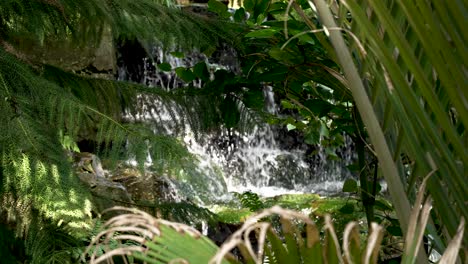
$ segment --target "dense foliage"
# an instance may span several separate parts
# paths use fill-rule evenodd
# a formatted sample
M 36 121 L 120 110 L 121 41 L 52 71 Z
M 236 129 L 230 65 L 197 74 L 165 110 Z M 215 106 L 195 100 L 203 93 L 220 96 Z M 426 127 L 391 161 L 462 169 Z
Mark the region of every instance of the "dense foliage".
M 26 254 L 37 257 L 37 242 L 49 232 L 64 235 L 62 241 L 70 246 L 51 248 L 61 254 L 76 255 L 76 245 L 67 239 L 91 225 L 93 206 L 90 193 L 74 174 L 70 157 L 77 141 L 90 139 L 115 168 L 118 160 L 136 158 L 143 172 L 145 159 L 150 155 L 157 171 L 173 175 L 195 173 L 196 159 L 190 155 L 178 139 L 167 134 L 155 123 L 162 108 L 168 111 L 177 126 L 184 128 L 187 124 L 195 131 L 211 131 L 219 127 L 238 128 L 251 121 L 263 120 L 300 132 L 307 144 L 322 144 L 332 158 L 338 158 L 333 150 L 343 143 L 345 135 L 352 138 L 358 155 L 357 163 L 349 168 L 359 176 L 359 184 L 349 181 L 343 191 L 359 193 L 369 227 L 373 221 L 384 222 L 376 214 L 379 176 L 385 178 L 403 234 L 411 233 L 415 227 L 410 221 L 411 204 L 417 207 L 423 202 L 414 194 L 427 176 L 428 201 L 434 200 L 434 210 L 427 228 L 433 246 L 442 253 L 453 238 L 460 234 L 459 223 L 468 218 L 466 206 L 468 152 L 466 130 L 468 123 L 466 57 L 466 32 L 462 29 L 467 7 L 461 0 L 446 4 L 442 1 L 328 1 L 289 1 L 245 0 L 242 7 L 231 14 L 225 5 L 213 0 L 208 2 L 208 9 L 217 15 L 201 16 L 178 9 L 172 3 L 149 0 L 136 1 L 12 0 L 0 3 L 0 124 L 0 181 L 1 222 L 11 226 L 19 235 L 27 238 Z M 209 55 L 221 41 L 235 47 L 242 63 L 239 73 L 220 69 L 211 74 L 203 62 L 188 68 L 173 69 L 166 63 L 158 64 L 159 70 L 175 72 L 186 84 L 184 88 L 172 91 L 77 74 L 73 65 L 81 54 L 92 55 L 105 40 L 116 41 L 138 41 L 150 54 L 151 45 L 161 44 L 168 48 L 187 49 L 195 47 Z M 280 113 L 264 112 L 264 87 L 272 87 L 281 106 Z M 263 205 L 253 196 L 244 195 L 244 201 L 249 208 L 258 209 Z M 418 251 L 417 243 L 410 254 Z M 149 111 L 153 116 L 145 118 Z

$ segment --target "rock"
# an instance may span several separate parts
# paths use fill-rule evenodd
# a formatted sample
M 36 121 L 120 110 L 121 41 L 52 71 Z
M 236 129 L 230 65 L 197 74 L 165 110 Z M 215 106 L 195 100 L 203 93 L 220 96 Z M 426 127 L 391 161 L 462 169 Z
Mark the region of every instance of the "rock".
M 117 206 L 130 206 L 135 203 L 132 200 L 130 195 L 124 185 L 118 182 L 114 182 L 111 178 L 106 178 L 107 172 L 103 169 L 99 158 L 91 153 L 84 152 L 80 153 L 73 153 L 74 167 L 76 174 L 83 183 L 88 186 L 92 195 L 96 213 L 100 214 L 105 210 Z
M 22 59 L 31 63 L 47 64 L 55 66 L 68 71 L 79 73 L 85 75 L 109 79 L 113 79 L 117 68 L 116 57 L 116 51 L 111 30 L 109 28 L 103 30 L 101 40 L 97 43 L 86 43 L 85 45 L 77 46 L 73 39 L 62 39 L 46 38 L 43 45 L 36 43 L 34 39 L 28 38 L 28 36 L 22 36 L 12 40 L 10 43 L 2 44 L 9 46 L 9 51 L 16 55 Z

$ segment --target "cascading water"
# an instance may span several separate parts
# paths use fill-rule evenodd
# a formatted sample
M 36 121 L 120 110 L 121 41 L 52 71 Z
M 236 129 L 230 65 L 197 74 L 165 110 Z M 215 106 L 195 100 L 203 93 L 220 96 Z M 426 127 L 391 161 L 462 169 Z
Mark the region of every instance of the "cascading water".
M 311 147 L 303 143 L 294 136 L 294 131 L 289 132 L 284 129 L 263 124 L 255 126 L 251 131 L 241 133 L 232 129 L 222 129 L 220 133 L 203 135 L 200 140 L 196 140 L 188 125 L 182 134 L 177 134 L 172 122 L 174 118 L 161 103 L 157 109 L 160 119 L 157 123 L 164 128 L 166 133 L 181 137 L 189 150 L 199 158 L 199 176 L 205 178 L 200 181 L 209 185 L 206 193 L 211 194 L 212 198 L 222 199 L 223 195 L 229 192 L 243 192 L 249 190 L 264 196 L 272 196 L 285 193 L 309 193 L 330 194 L 337 193 L 341 188 L 343 180 L 352 176 L 345 167 L 350 164 L 353 159 L 350 140 L 346 139 L 345 146 L 337 152 L 342 159 L 338 161 L 331 161 L 327 159 L 327 155 L 322 146 L 315 146 L 314 155 L 309 155 Z M 125 59 L 120 62 L 119 78 L 139 82 L 151 86 L 158 86 L 168 90 L 179 87 L 184 84 L 176 76 L 174 72 L 167 72 L 159 71 L 149 59 L 142 57 L 138 60 L 138 66 L 126 64 Z M 226 66 L 221 60 L 209 59 L 203 55 L 195 53 L 182 59 L 172 56 L 156 46 L 153 52 L 155 63 L 165 62 L 171 64 L 172 68 L 193 66 L 200 61 L 204 61 L 210 66 L 211 70 L 222 68 L 238 68 L 237 62 L 231 59 Z M 278 110 L 271 87 L 266 86 L 264 90 L 265 102 L 265 110 L 276 115 Z M 220 53 L 222 57 L 235 57 L 232 51 L 228 50 Z M 132 76 L 130 69 L 136 69 L 143 72 Z M 195 186 L 185 194 L 187 195 L 196 194 Z M 155 111 L 154 106 L 150 111 Z

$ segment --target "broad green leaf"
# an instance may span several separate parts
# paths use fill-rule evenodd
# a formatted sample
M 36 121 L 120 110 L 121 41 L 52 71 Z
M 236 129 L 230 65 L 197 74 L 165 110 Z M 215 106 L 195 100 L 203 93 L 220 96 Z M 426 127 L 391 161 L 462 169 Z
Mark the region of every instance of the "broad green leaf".
M 358 172 L 360 169 L 359 164 L 355 163 L 352 163 L 352 164 L 345 166 L 347 167 L 349 171 L 354 172 Z
M 327 126 L 324 122 L 321 122 L 320 131 L 320 136 L 323 137 L 328 138 L 329 134 L 329 130 Z
M 337 237 L 335 232 L 329 215 L 325 215 L 325 230 L 324 251 L 324 255 L 326 259 L 328 264 L 337 264 L 342 263 L 342 259 Z
M 287 130 L 290 131 L 296 129 L 296 126 L 292 124 L 287 124 Z
M 322 117 L 328 114 L 334 107 L 333 105 L 326 101 L 319 99 L 310 99 L 306 101 L 305 100 L 304 105 L 319 117 Z
M 244 102 L 247 107 L 255 109 L 262 109 L 264 106 L 264 99 L 263 92 L 259 90 L 248 90 L 244 95 Z
M 168 63 L 162 63 L 157 65 L 160 70 L 165 71 L 167 72 L 172 70 L 172 66 Z
M 297 107 L 289 101 L 285 100 L 282 100 L 281 102 L 281 106 L 285 109 L 294 109 Z
M 184 58 L 185 56 L 185 54 L 183 52 L 175 51 L 174 52 L 170 52 L 171 55 L 177 58 Z
M 307 144 L 312 145 L 319 144 L 320 142 L 320 133 L 316 130 L 309 130 L 304 136 L 304 142 Z
M 175 69 L 175 71 L 178 77 L 182 79 L 185 82 L 189 82 L 193 81 L 196 77 L 190 69 L 187 69 L 183 67 L 179 67 Z
M 257 24 L 261 24 L 265 21 L 266 17 L 267 16 L 263 13 L 260 13 L 257 17 L 256 22 Z
M 220 1 L 214 0 L 209 0 L 208 3 L 208 11 L 211 11 L 220 15 L 221 15 L 227 12 L 228 10 L 228 9 L 227 5 L 226 5 Z
M 245 0 L 243 3 L 245 10 L 250 13 L 251 16 L 250 16 L 249 20 L 259 23 L 258 18 L 261 14 L 267 13 L 266 12 L 270 3 L 270 0 Z
M 350 214 L 354 213 L 355 208 L 353 204 L 349 203 L 346 204 L 338 210 L 342 213 L 345 214 Z
M 344 192 L 357 192 L 358 190 L 358 186 L 356 181 L 352 179 L 348 179 L 344 182 L 342 190 Z
M 301 261 L 299 249 L 299 244 L 303 244 L 305 243 L 300 243 L 298 244 L 296 240 L 301 240 L 300 234 L 298 234 L 297 229 L 297 228 L 294 223 L 293 223 L 289 220 L 281 217 L 280 221 L 282 225 L 282 233 L 285 239 L 285 242 L 288 255 L 288 261 L 291 263 L 300 263 Z
M 326 155 L 327 153 L 327 158 L 333 160 L 338 160 L 340 159 L 338 155 L 336 153 L 336 148 L 335 148 L 331 146 L 330 147 L 326 147 L 325 150 Z
M 288 254 L 284 246 L 283 245 L 283 241 L 281 240 L 273 229 L 269 229 L 267 232 L 267 236 L 269 244 L 271 247 L 271 254 L 277 261 L 277 263 L 288 263 Z M 266 248 L 268 248 L 266 244 Z
M 246 18 L 246 13 L 244 8 L 242 6 L 241 8 L 237 9 L 235 13 L 234 14 L 234 21 L 238 23 L 244 21 Z
M 256 2 L 256 0 L 244 0 L 243 3 L 243 5 L 246 11 L 250 13 L 252 13 Z
M 197 77 L 204 81 L 209 81 L 210 79 L 210 74 L 208 70 L 208 68 L 205 62 L 198 62 L 193 68 L 193 72 L 195 75 Z
M 386 228 L 386 231 L 393 236 L 399 237 L 403 236 L 403 234 L 401 228 L 399 226 L 391 225 Z

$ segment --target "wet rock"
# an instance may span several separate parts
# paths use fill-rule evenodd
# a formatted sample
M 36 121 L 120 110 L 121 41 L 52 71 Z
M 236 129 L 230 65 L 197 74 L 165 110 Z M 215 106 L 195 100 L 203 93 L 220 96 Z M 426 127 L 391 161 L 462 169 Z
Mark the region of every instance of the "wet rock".
M 83 153 L 76 153 L 72 154 L 74 159 L 74 164 L 73 166 L 76 173 L 80 180 L 87 186 L 88 186 L 92 195 L 95 213 L 100 214 L 105 210 L 117 206 L 128 206 L 133 204 L 131 197 L 124 185 L 118 182 L 114 182 L 111 178 L 107 178 L 108 172 L 103 169 L 100 159 L 95 154 L 85 152 Z
M 180 200 L 175 190 L 171 187 L 170 182 L 163 178 L 158 176 L 153 173 L 147 172 L 143 174 L 137 168 L 129 167 L 122 167 L 113 172 L 110 178 L 114 181 L 121 183 L 126 188 L 132 199 L 136 202 L 140 201 L 149 202 L 172 202 Z

